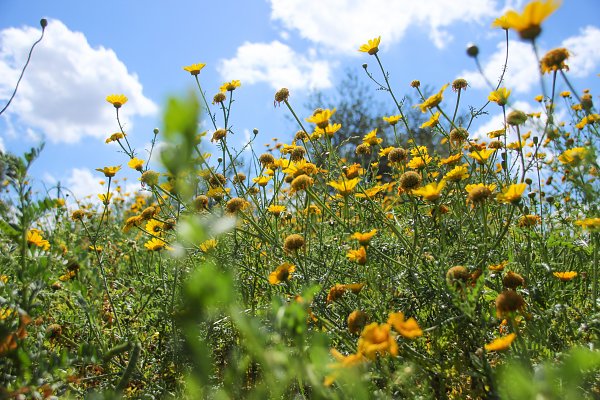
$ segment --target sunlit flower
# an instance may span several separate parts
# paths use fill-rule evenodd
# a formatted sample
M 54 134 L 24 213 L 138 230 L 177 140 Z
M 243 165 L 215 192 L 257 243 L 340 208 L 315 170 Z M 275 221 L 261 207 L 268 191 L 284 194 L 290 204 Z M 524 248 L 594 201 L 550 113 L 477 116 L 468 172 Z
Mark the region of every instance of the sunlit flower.
M 502 351 L 508 349 L 516 337 L 516 333 L 511 333 L 506 336 L 494 339 L 491 343 L 484 345 L 486 351 Z
M 143 222 L 143 220 L 141 216 L 136 215 L 128 218 L 125 223 L 125 225 L 122 230 L 124 231 L 122 232 L 127 232 L 134 226 L 136 226 Z
M 377 128 L 375 128 L 375 129 L 371 131 L 366 135 L 363 138 L 363 143 L 366 143 L 370 145 L 370 146 L 374 146 L 379 144 L 384 140 L 381 138 L 376 137 L 377 132 Z
M 512 184 L 508 187 L 504 188 L 502 192 L 497 195 L 497 200 L 502 203 L 510 203 L 515 204 L 519 202 L 525 189 L 526 189 L 527 185 L 526 183 L 520 183 L 518 184 Z
M 575 271 L 567 271 L 563 272 L 553 272 L 554 276 L 562 281 L 569 281 L 577 277 L 578 273 Z
M 27 244 L 30 245 L 34 246 L 39 247 L 46 251 L 50 249 L 50 244 L 48 240 L 42 238 L 41 231 L 37 229 L 32 229 L 27 232 L 26 237 Z
M 575 224 L 585 229 L 592 230 L 600 229 L 600 217 L 595 217 L 597 218 L 588 218 L 583 220 L 579 220 L 575 221 Z
M 508 264 L 509 262 L 506 260 L 497 264 L 489 265 L 488 268 L 491 271 L 495 272 L 499 272 L 503 271 Z
M 128 166 L 133 169 L 141 172 L 143 170 L 143 166 L 145 161 L 136 157 L 134 157 L 128 162 Z
M 360 178 L 348 179 L 343 177 L 337 181 L 331 181 L 327 184 L 332 187 L 338 191 L 342 196 L 347 196 L 351 194 L 360 181 Z
M 430 109 L 434 108 L 440 104 L 443 98 L 442 94 L 445 89 L 447 88 L 448 84 L 445 84 L 438 93 L 435 94 L 431 96 L 422 103 L 415 106 L 415 108 L 418 106 L 423 113 Z
M 199 245 L 200 250 L 205 253 L 207 253 L 217 247 L 218 242 L 215 238 L 206 240 Z
M 377 229 L 372 229 L 371 231 L 363 233 L 359 232 L 355 232 L 351 237 L 351 239 L 354 239 L 358 241 L 361 246 L 368 246 L 371 240 L 376 234 L 377 233 Z
M 503 87 L 491 92 L 488 97 L 488 100 L 497 104 L 501 106 L 505 105 L 508 103 L 508 99 L 510 95 L 511 91 Z
M 373 39 L 367 40 L 369 41 L 365 44 L 361 45 L 358 51 L 368 53 L 369 55 L 373 55 L 377 53 L 379 50 L 378 46 L 379 46 L 381 38 L 381 36 L 378 37 Z
M 305 243 L 305 239 L 301 235 L 297 234 L 291 234 L 285 238 L 283 247 L 286 252 L 293 252 L 297 251 L 303 247 L 304 247 Z
M 496 188 L 496 184 L 491 184 L 487 185 L 482 183 L 472 184 L 466 185 L 465 189 L 468 194 L 467 200 L 474 204 L 480 204 L 491 196 L 493 192 Z
M 225 82 L 220 88 L 220 92 L 224 93 L 227 91 L 233 92 L 235 89 L 241 86 L 241 82 L 238 80 L 233 80 L 229 82 Z
M 384 115 L 383 120 L 387 122 L 392 126 L 396 125 L 402 118 L 402 116 L 400 115 L 395 115 L 391 116 L 385 116 Z
M 443 188 L 445 187 L 446 181 L 442 180 L 439 182 L 433 182 L 423 187 L 416 189 L 412 190 L 412 194 L 423 198 L 428 201 L 434 201 L 438 199 L 441 195 Z
M 112 197 L 113 197 L 113 193 L 112 192 L 107 194 L 104 193 L 98 194 L 98 197 L 104 205 L 108 205 L 109 204 Z
M 358 334 L 365 325 L 368 320 L 368 315 L 363 311 L 358 310 L 354 310 L 348 317 L 347 322 L 349 332 L 354 334 Z
M 348 291 L 350 291 L 355 294 L 359 294 L 365 285 L 364 283 L 355 283 L 353 284 L 336 284 L 330 288 L 326 301 L 329 303 L 333 301 L 337 300 L 342 297 L 342 295 Z
M 269 274 L 268 280 L 271 285 L 275 285 L 283 282 L 287 282 L 291 277 L 296 268 L 295 265 L 285 262 L 277 267 L 277 268 Z
M 432 157 L 427 154 L 422 155 L 424 156 L 418 156 L 414 157 L 408 162 L 407 166 L 412 169 L 420 169 L 426 167 L 433 159 Z
M 396 313 L 390 313 L 387 323 L 391 325 L 394 329 L 404 337 L 408 339 L 413 339 L 423 335 L 423 331 L 419 326 L 416 320 L 412 317 L 406 320 L 405 321 L 404 315 L 401 311 Z
M 150 233 L 156 236 L 160 236 L 164 230 L 164 223 L 160 221 L 153 219 L 151 219 L 146 223 L 145 230 Z
M 336 109 L 334 108 L 333 110 L 325 109 L 318 109 L 308 118 L 306 118 L 306 121 L 316 124 L 318 128 L 325 129 L 329 124 L 329 120 L 334 113 L 335 113 Z
M 118 109 L 128 101 L 128 99 L 125 95 L 121 94 L 114 94 L 106 96 L 106 100 L 107 102 L 111 103 L 114 107 Z
M 234 197 L 227 201 L 226 205 L 225 206 L 225 211 L 229 214 L 234 214 L 244 209 L 249 206 L 249 202 L 244 199 L 239 197 Z
M 206 64 L 202 63 L 196 63 L 198 64 L 194 64 L 187 66 L 183 67 L 184 70 L 190 72 L 191 75 L 194 76 L 198 75 L 203 68 L 204 68 Z
M 439 111 L 438 111 L 431 115 L 431 116 L 428 121 L 424 122 L 420 127 L 422 129 L 429 127 L 433 127 L 437 125 L 439 122 L 439 118 L 441 114 Z
M 266 186 L 268 183 L 272 178 L 271 176 L 259 176 L 252 179 L 252 181 L 262 187 Z
M 125 136 L 125 134 L 121 132 L 115 132 L 117 133 L 113 133 L 110 137 L 105 140 L 105 143 L 109 143 L 115 141 L 117 141 L 124 138 Z
M 145 243 L 144 247 L 150 251 L 159 251 L 165 249 L 170 249 L 167 245 L 167 243 L 160 239 L 156 238 L 152 238 L 152 239 Z
M 527 214 L 529 215 L 524 215 L 519 218 L 518 222 L 518 226 L 521 227 L 532 227 L 541 223 L 541 217 L 538 215 Z
M 560 6 L 560 1 L 554 0 L 535 0 L 527 4 L 524 9 L 522 15 L 512 10 L 507 12 L 501 17 L 497 19 L 493 22 L 492 26 L 504 29 L 512 29 L 518 32 L 519 36 L 525 40 L 534 40 L 541 32 L 541 23 Z
M 368 325 L 364 328 L 358 341 L 358 351 L 363 354 L 368 358 L 374 360 L 378 354 L 382 356 L 389 353 L 390 355 L 395 356 L 398 354 L 398 347 L 395 339 L 391 334 L 390 324 L 379 324 L 375 322 Z
M 367 261 L 367 257 L 366 250 L 364 246 L 362 246 L 357 250 L 350 249 L 346 255 L 349 261 L 355 262 L 360 265 L 365 265 Z
M 325 377 L 324 382 L 324 386 L 331 386 L 335 381 L 341 372 L 341 369 L 346 368 L 350 368 L 361 364 L 366 361 L 364 355 L 359 352 L 355 354 L 350 354 L 345 356 L 335 349 L 331 349 L 330 352 L 333 357 L 337 360 L 337 363 L 328 365 L 333 369 L 333 373 Z
M 325 135 L 329 137 L 333 137 L 334 134 L 341 129 L 342 125 L 338 123 L 334 123 L 336 124 L 329 124 L 323 128 L 318 127 L 320 126 L 315 127 L 314 134 L 317 136 L 314 138 L 319 137 L 324 134 Z
M 469 154 L 470 157 L 476 160 L 479 164 L 483 164 L 488 160 L 490 156 L 494 154 L 496 150 L 494 149 L 481 149 L 483 150 L 474 151 L 470 153 Z
M 114 177 L 117 172 L 121 169 L 121 166 L 110 166 L 112 167 L 96 168 L 96 171 L 102 172 L 105 176 L 106 177 Z
M 561 163 L 571 165 L 577 165 L 581 163 L 585 159 L 588 154 L 589 150 L 583 147 L 576 147 L 564 151 L 558 158 Z
M 563 70 L 569 71 L 569 67 L 564 63 L 569 57 L 570 55 L 568 50 L 564 48 L 558 48 L 548 52 L 540 61 L 540 68 L 542 73 L 549 73 L 554 71 Z
M 444 177 L 445 180 L 453 182 L 457 182 L 464 179 L 468 178 L 469 176 L 467 167 L 463 165 L 459 165 L 461 166 L 457 166 L 447 173 Z
M 282 205 L 278 205 L 272 204 L 267 209 L 268 212 L 276 216 L 277 217 L 286 210 L 286 207 Z

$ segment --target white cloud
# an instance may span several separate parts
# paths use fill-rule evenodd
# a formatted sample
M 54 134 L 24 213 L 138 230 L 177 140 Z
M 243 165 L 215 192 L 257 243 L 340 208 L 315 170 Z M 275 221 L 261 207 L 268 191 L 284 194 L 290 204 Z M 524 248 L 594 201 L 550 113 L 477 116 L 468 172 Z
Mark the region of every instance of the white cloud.
M 2 137 L 0 137 L 0 152 L 4 152 L 5 151 L 5 147 Z
M 262 82 L 267 83 L 276 90 L 285 87 L 289 89 L 299 89 L 303 88 L 316 89 L 323 89 L 331 87 L 331 64 L 326 61 L 320 61 L 310 55 L 308 57 L 297 53 L 287 45 L 276 40 L 269 43 L 251 43 L 247 42 L 238 48 L 234 58 L 221 60 L 219 71 L 225 80 L 238 79 L 245 83 L 252 84 Z
M 580 30 L 581 34 L 578 36 L 565 39 L 562 43 L 562 46 L 568 49 L 571 53 L 571 57 L 567 62 L 570 68 L 570 74 L 579 77 L 585 77 L 594 72 L 600 63 L 600 46 L 597 45 L 600 43 L 600 28 L 592 26 L 588 26 Z
M 517 92 L 527 93 L 534 87 L 539 87 L 540 83 L 538 64 L 531 46 L 529 43 L 512 41 L 509 46 L 509 54 L 508 67 L 505 77 L 505 86 Z M 571 56 L 566 63 L 570 68 L 569 74 L 576 77 L 585 77 L 593 73 L 600 63 L 600 49 L 597 45 L 600 41 L 600 29 L 592 26 L 587 26 L 580 31 L 580 35 L 565 39 L 559 47 L 565 47 L 570 51 Z M 489 80 L 495 84 L 500 76 L 505 59 L 505 43 L 501 42 L 497 46 L 496 52 L 490 56 L 483 66 L 484 73 Z M 461 77 L 465 78 L 473 88 L 486 88 L 487 86 L 484 79 L 478 71 L 462 71 Z M 539 54 L 543 55 L 547 50 L 541 49 Z
M 70 173 L 70 174 L 66 179 L 66 184 L 63 186 L 74 196 L 76 201 L 84 201 L 89 196 L 96 197 L 102 190 L 102 186 L 98 183 L 102 180 L 88 168 L 73 168 Z
M 484 117 L 486 122 L 478 126 L 471 137 L 485 140 L 489 140 L 487 133 L 492 131 L 499 130 L 504 128 L 504 117 L 499 106 L 491 102 L 487 107 L 493 107 L 487 110 L 490 111 L 498 111 L 498 113 Z M 536 108 L 529 103 L 522 101 L 518 101 L 511 105 L 511 109 L 507 109 L 507 114 L 512 110 L 519 110 L 528 113 L 541 111 L 537 108 Z M 516 133 L 511 132 L 514 130 L 509 129 L 508 142 L 517 140 Z
M 453 38 L 446 29 L 457 22 L 464 24 L 472 22 L 478 23 L 499 14 L 495 0 L 430 0 L 426 1 L 354 0 L 330 0 L 325 3 L 320 1 L 292 0 L 271 0 L 271 19 L 281 22 L 286 29 L 298 31 L 301 36 L 317 44 L 323 45 L 333 50 L 357 55 L 357 48 L 368 39 L 381 35 L 383 48 L 401 40 L 409 28 L 418 27 L 429 32 L 429 37 L 438 48 L 444 47 Z
M 104 100 L 106 96 L 113 93 L 122 93 L 128 95 L 129 101 L 124 107 L 123 120 L 129 130 L 132 126 L 130 117 L 150 115 L 157 111 L 157 105 L 143 95 L 143 87 L 135 73 L 130 73 L 125 65 L 117 56 L 113 50 L 102 47 L 92 48 L 83 33 L 70 31 L 60 20 L 50 20 L 44 38 L 35 49 L 16 96 L 6 112 L 16 116 L 16 120 L 28 128 L 32 128 L 44 133 L 53 142 L 75 142 L 85 136 L 104 137 L 118 129 L 114 108 Z M 29 27 L 3 29 L 0 33 L 0 100 L 7 101 L 14 88 L 32 43 L 40 37 L 40 29 Z

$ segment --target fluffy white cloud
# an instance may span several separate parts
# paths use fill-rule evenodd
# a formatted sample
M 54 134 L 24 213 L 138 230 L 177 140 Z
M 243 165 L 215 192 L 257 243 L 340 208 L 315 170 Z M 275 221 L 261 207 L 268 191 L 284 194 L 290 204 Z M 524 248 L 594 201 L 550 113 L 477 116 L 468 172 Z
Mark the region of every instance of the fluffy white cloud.
M 504 116 L 501 111 L 500 107 L 493 103 L 489 105 L 488 112 L 498 112 L 492 115 L 484 117 L 485 122 L 478 126 L 471 137 L 485 140 L 489 140 L 486 133 L 504 128 Z M 512 105 L 511 109 L 518 110 L 528 113 L 541 111 L 540 109 L 536 108 L 529 103 L 522 101 L 518 101 Z M 517 140 L 516 134 L 510 128 L 508 138 L 508 142 Z M 511 111 L 507 109 L 507 113 Z M 529 129 L 528 127 L 523 129 Z
M 567 62 L 570 68 L 570 74 L 579 77 L 585 77 L 596 71 L 597 68 L 600 63 L 600 46 L 597 45 L 600 43 L 600 28 L 592 26 L 588 26 L 580 30 L 581 34 L 579 36 L 568 38 L 562 42 L 562 46 L 566 48 L 570 51 L 572 56 Z
M 90 196 L 95 197 L 101 192 L 102 186 L 98 183 L 102 180 L 98 177 L 98 173 L 93 173 L 90 169 L 84 168 L 73 168 L 70 173 L 70 175 L 66 178 L 64 187 L 70 191 L 69 193 L 73 195 L 76 201 L 85 201 L 86 197 Z
M 285 28 L 298 31 L 301 36 L 317 44 L 345 53 L 356 54 L 359 46 L 373 37 L 382 36 L 382 46 L 385 47 L 401 40 L 409 28 L 418 27 L 429 31 L 429 37 L 437 47 L 441 48 L 453 38 L 446 29 L 456 23 L 482 22 L 487 19 L 500 14 L 495 0 L 430 0 L 426 1 L 352 0 L 330 0 L 326 2 L 299 0 L 271 0 L 271 18 L 282 23 Z
M 3 141 L 2 137 L 0 137 L 0 152 L 4 152 L 5 150 L 4 142 Z
M 104 101 L 107 94 L 124 93 L 130 99 L 122 114 L 128 129 L 132 127 L 130 118 L 137 115 L 151 115 L 157 111 L 157 105 L 143 95 L 143 87 L 135 73 L 130 73 L 124 63 L 117 56 L 113 50 L 102 47 L 92 48 L 82 33 L 72 31 L 58 20 L 51 20 L 47 26 L 44 39 L 36 48 L 16 96 L 5 114 L 19 123 L 44 133 L 52 142 L 75 142 L 85 136 L 104 137 L 117 130 L 114 108 Z M 6 28 L 0 32 L 0 100 L 7 101 L 14 88 L 32 43 L 39 38 L 41 30 L 33 27 Z
M 269 43 L 251 43 L 247 42 L 238 48 L 234 58 L 221 60 L 219 70 L 224 80 L 237 79 L 249 84 L 265 82 L 275 89 L 286 87 L 290 89 L 308 88 L 313 89 L 323 89 L 331 87 L 331 66 L 329 62 L 317 60 L 313 55 L 305 56 L 297 53 L 287 45 L 276 40 Z
M 530 43 L 512 41 L 509 46 L 509 54 L 508 67 L 505 77 L 505 86 L 517 92 L 527 93 L 534 87 L 539 87 L 540 82 L 538 64 Z M 586 77 L 595 71 L 600 63 L 600 49 L 597 45 L 600 41 L 600 29 L 592 26 L 587 26 L 580 31 L 580 35 L 565 39 L 559 47 L 565 47 L 571 52 L 571 56 L 566 62 L 570 68 L 570 75 L 578 77 Z M 498 43 L 496 52 L 490 56 L 483 65 L 483 69 L 486 76 L 495 85 L 501 74 L 505 59 L 505 42 Z M 461 77 L 465 78 L 473 88 L 486 88 L 487 86 L 484 79 L 478 71 L 462 71 Z M 544 54 L 546 50 L 542 49 L 539 53 Z

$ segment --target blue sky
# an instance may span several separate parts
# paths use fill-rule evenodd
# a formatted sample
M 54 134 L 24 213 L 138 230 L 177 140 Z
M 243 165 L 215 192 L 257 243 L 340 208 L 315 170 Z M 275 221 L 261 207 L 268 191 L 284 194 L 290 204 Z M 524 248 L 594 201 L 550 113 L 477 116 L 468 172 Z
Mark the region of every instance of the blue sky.
M 465 105 L 480 105 L 489 92 L 475 70 L 474 62 L 464 54 L 468 42 L 478 43 L 481 61 L 490 79 L 494 82 L 502 65 L 504 32 L 490 27 L 492 20 L 510 7 L 521 11 L 524 1 L 482 0 L 361 1 L 353 0 L 236 0 L 216 2 L 188 1 L 131 1 L 1 0 L 0 5 L 0 105 L 4 106 L 15 84 L 30 46 L 40 34 L 39 19 L 43 17 L 50 21 L 44 40 L 36 49 L 16 97 L 7 112 L 0 117 L 0 148 L 19 154 L 43 140 L 47 145 L 32 171 L 37 181 L 50 187 L 58 181 L 70 187 L 78 196 L 99 192 L 102 175 L 93 169 L 121 163 L 126 171 L 127 160 L 114 144 L 106 145 L 103 140 L 118 130 L 112 106 L 103 99 L 110 93 L 124 93 L 131 100 L 121 109 L 127 132 L 141 159 L 146 157 L 144 149 L 153 137 L 152 128 L 161 126 L 161 109 L 167 97 L 196 87 L 193 79 L 181 67 L 198 62 L 207 63 L 200 80 L 210 99 L 225 80 L 240 79 L 243 85 L 236 91 L 232 120 L 238 147 L 253 128 L 259 128 L 258 147 L 276 137 L 288 142 L 298 128 L 286 119 L 286 109 L 273 107 L 273 93 L 281 86 L 289 87 L 296 110 L 306 116 L 302 106 L 311 90 L 332 91 L 348 67 L 362 74 L 362 63 L 374 64 L 374 59 L 355 50 L 368 39 L 382 35 L 381 56 L 398 95 L 410 93 L 409 83 L 416 78 L 436 89 L 458 77 L 466 77 L 470 84 Z M 597 99 L 600 87 L 600 3 L 596 0 L 567 0 L 544 24 L 539 43 L 542 52 L 566 45 L 571 51 L 571 77 L 577 89 L 590 88 Z M 511 50 L 506 87 L 511 88 L 517 105 L 527 111 L 537 110 L 533 97 L 540 94 L 536 66 L 530 47 L 511 32 Z M 493 114 L 478 129 L 500 129 L 498 116 Z M 120 172 L 134 184 L 134 172 Z M 385 93 L 376 92 L 386 102 Z M 205 150 L 213 150 L 208 142 Z

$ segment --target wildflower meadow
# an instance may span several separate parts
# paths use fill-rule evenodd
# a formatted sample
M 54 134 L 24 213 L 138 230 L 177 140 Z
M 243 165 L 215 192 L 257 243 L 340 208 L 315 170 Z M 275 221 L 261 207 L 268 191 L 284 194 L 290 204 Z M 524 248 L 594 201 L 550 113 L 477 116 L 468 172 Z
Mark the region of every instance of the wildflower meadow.
M 35 148 L 25 154 L 0 153 L 0 398 L 268 399 L 600 399 L 600 341 L 599 248 L 600 244 L 599 173 L 600 116 L 591 90 L 574 87 L 569 79 L 569 48 L 556 48 L 540 55 L 536 43 L 546 20 L 560 5 L 556 0 L 536 0 L 498 17 L 490 29 L 504 30 L 508 57 L 512 40 L 530 44 L 538 56 L 540 95 L 534 99 L 539 110 L 527 113 L 518 109 L 503 71 L 490 85 L 489 96 L 469 105 L 462 98 L 470 83 L 460 78 L 426 91 L 426 76 L 397 87 L 388 79 L 393 68 L 378 51 L 385 37 L 367 38 L 359 50 L 372 89 L 384 92 L 394 114 L 378 116 L 384 128 L 349 133 L 335 108 L 318 108 L 308 113 L 294 101 L 294 92 L 282 87 L 273 96 L 273 113 L 286 113 L 296 126 L 286 139 L 259 150 L 255 131 L 241 149 L 230 146 L 237 99 L 244 96 L 244 81 L 225 81 L 215 95 L 206 91 L 200 62 L 171 73 L 188 75 L 196 90 L 164 101 L 162 126 L 154 131 L 147 151 L 130 147 L 130 134 L 120 120 L 128 113 L 128 94 L 107 94 L 105 106 L 114 112 L 114 132 L 105 141 L 118 144 L 122 165 L 100 165 L 95 172 L 105 180 L 97 199 L 72 201 L 66 188 L 45 193 L 36 188 L 29 170 L 43 149 Z M 472 137 L 473 127 L 500 110 L 505 118 L 486 138 Z M 120 176 L 126 168 L 136 172 L 140 191 L 125 193 Z M 479 48 L 472 44 L 465 55 L 478 63 Z M 424 131 L 435 146 L 419 142 L 416 130 Z M 557 93 L 557 81 L 571 88 Z M 424 118 L 417 124 L 410 119 L 416 114 Z M 407 94 L 419 101 L 408 106 Z M 153 153 L 161 162 L 149 162 Z

